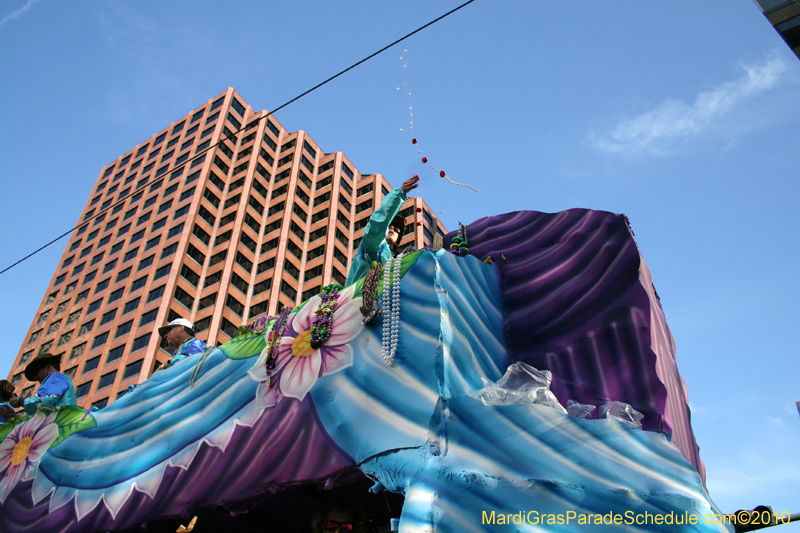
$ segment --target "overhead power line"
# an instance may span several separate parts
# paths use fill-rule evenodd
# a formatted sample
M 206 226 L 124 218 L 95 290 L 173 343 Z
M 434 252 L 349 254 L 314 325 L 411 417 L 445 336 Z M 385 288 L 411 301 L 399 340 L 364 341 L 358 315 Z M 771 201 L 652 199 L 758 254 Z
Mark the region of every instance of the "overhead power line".
M 1 275 L 45 249 L 81 227 L 88 224 L 94 220 L 125 201 L 132 196 L 148 187 L 163 180 L 169 175 L 191 163 L 201 157 L 205 157 L 206 153 L 217 148 L 226 140 L 231 140 L 245 129 L 252 128 L 253 123 L 265 119 L 296 101 L 346 73 L 392 47 L 470 4 L 476 0 L 469 0 L 387 45 L 302 93 L 265 114 L 255 121 L 250 122 L 234 132 L 230 137 L 224 136 L 215 144 L 198 153 L 193 157 L 172 169 L 172 171 L 139 188 L 134 190 L 114 204 L 92 216 L 76 226 L 60 235 L 14 263 L 0 271 Z

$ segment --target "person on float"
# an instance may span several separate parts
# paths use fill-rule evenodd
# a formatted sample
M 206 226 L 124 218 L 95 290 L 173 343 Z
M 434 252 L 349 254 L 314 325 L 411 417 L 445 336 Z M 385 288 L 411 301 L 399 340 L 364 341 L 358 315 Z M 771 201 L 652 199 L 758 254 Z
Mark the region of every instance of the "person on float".
M 26 414 L 32 415 L 41 407 L 58 407 L 68 405 L 77 405 L 77 399 L 73 383 L 69 377 L 60 372 L 60 365 L 61 355 L 56 355 L 45 353 L 37 356 L 27 365 L 24 372 L 26 379 L 39 382 L 40 386 L 35 394 L 29 398 L 21 398 L 15 395 L 7 402 L 14 408 L 23 407 Z
M 418 186 L 419 177 L 415 176 L 405 181 L 402 186 L 391 191 L 383 200 L 379 209 L 373 212 L 366 226 L 357 252 L 353 258 L 345 285 L 350 285 L 366 275 L 374 262 L 384 263 L 399 253 L 399 244 L 405 229 L 405 220 L 399 213 L 406 199 L 409 192 Z
M 16 413 L 8 402 L 15 394 L 15 388 L 8 380 L 0 380 L 0 425 L 15 417 Z
M 206 344 L 201 340 L 196 338 L 192 323 L 188 320 L 183 318 L 178 318 L 158 329 L 158 334 L 165 342 L 168 349 L 173 350 L 173 356 L 158 369 L 168 368 L 189 356 L 201 352 L 206 348 Z
M 366 514 L 360 504 L 354 500 L 348 499 L 330 503 L 324 506 L 316 512 L 312 520 L 312 533 L 367 533 L 369 524 Z

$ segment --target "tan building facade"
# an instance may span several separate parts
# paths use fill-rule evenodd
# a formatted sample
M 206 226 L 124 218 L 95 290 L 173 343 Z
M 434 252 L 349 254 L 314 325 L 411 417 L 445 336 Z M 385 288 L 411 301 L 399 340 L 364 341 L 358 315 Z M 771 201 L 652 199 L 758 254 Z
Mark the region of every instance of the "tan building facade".
M 305 131 L 287 132 L 267 111 L 255 112 L 231 87 L 103 168 L 81 215 L 81 224 L 71 237 L 9 375 L 18 394 L 31 395 L 37 385 L 24 379 L 25 364 L 41 352 L 63 354 L 61 368 L 74 381 L 79 405 L 103 407 L 130 385 L 143 382 L 170 354 L 161 348 L 157 328 L 175 317 L 186 317 L 194 323 L 198 338 L 217 345 L 228 341 L 241 326 L 264 314 L 275 314 L 283 306 L 295 306 L 331 282 L 343 283 L 367 221 L 391 187 L 382 174 L 362 175 L 342 152 L 324 153 Z M 412 196 L 402 208 L 409 227 L 400 244 L 429 245 L 435 232 L 446 231 L 424 200 Z

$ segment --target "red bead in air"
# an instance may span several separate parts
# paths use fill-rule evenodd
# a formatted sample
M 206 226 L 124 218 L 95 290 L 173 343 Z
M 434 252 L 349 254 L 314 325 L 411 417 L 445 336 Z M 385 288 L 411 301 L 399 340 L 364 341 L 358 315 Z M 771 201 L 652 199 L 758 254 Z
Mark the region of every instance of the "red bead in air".
M 439 177 L 445 177 L 446 174 L 444 170 L 440 171 L 439 175 L 441 176 Z
M 423 163 L 427 163 L 428 160 L 427 157 L 423 157 L 422 160 Z
M 415 174 L 411 177 L 419 179 L 419 176 L 416 174 Z
M 416 208 L 416 212 L 422 212 L 422 208 Z
M 415 138 L 412 139 L 412 144 L 416 145 L 417 143 L 417 139 Z

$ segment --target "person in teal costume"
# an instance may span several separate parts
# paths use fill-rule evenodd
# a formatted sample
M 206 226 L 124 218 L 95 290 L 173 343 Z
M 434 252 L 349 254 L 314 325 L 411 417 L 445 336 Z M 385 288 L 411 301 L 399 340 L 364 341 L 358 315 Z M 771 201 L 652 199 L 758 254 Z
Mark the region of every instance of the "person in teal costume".
M 25 368 L 25 377 L 30 381 L 38 381 L 40 385 L 36 393 L 31 398 L 21 398 L 14 395 L 8 402 L 13 407 L 23 407 L 26 414 L 33 415 L 41 406 L 50 407 L 57 407 L 69 405 L 78 405 L 74 386 L 70 378 L 60 372 L 60 365 L 61 355 L 55 355 L 48 353 L 44 353 L 33 359 Z
M 6 380 L 0 380 L 0 406 L 0 424 L 4 423 L 16 416 L 16 414 L 11 406 L 8 402 L 15 394 L 15 390 L 13 384 Z
M 402 186 L 391 191 L 383 200 L 379 209 L 373 212 L 368 223 L 365 228 L 362 239 L 356 254 L 353 258 L 348 276 L 345 285 L 350 285 L 366 275 L 373 262 L 384 263 L 396 255 L 398 245 L 405 225 L 403 220 L 403 228 L 397 227 L 401 221 L 395 221 L 406 199 L 409 192 L 418 186 L 419 177 L 415 176 L 405 181 Z

